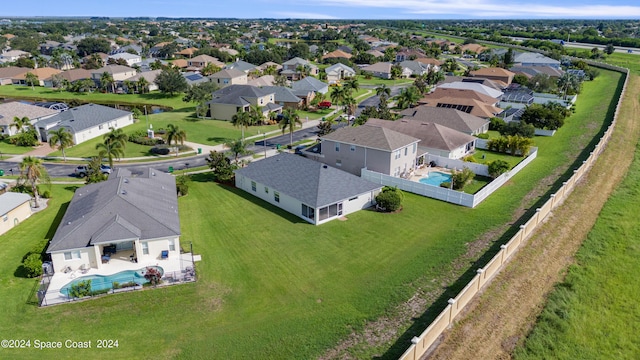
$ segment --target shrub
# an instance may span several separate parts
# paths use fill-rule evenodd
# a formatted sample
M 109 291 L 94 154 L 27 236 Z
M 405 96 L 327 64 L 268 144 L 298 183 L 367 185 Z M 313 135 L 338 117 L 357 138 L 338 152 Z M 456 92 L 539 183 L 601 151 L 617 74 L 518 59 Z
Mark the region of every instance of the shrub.
M 51 197 L 51 193 L 50 190 L 44 190 L 44 191 L 39 193 L 41 198 L 48 199 Z
M 108 293 L 111 290 L 107 288 L 108 289 L 103 289 L 92 291 L 88 294 L 91 296 L 94 296 Z
M 453 189 L 456 190 L 461 190 L 474 178 L 475 174 L 473 171 L 468 168 L 464 168 L 460 171 L 453 170 L 452 173 Z
M 28 147 L 35 146 L 39 143 L 35 129 L 29 129 L 28 131 L 19 133 L 10 139 L 11 143 L 18 146 Z
M 394 187 L 390 187 L 386 186 L 388 187 L 384 187 L 381 193 L 377 195 L 375 199 L 379 206 L 381 208 L 388 212 L 398 211 L 401 208 L 403 199 L 403 193 L 398 189 Z
M 535 134 L 535 128 L 533 125 L 525 123 L 524 121 L 518 121 L 514 122 L 510 122 L 499 131 L 502 136 L 517 135 L 528 138 L 533 138 Z
M 72 298 L 80 298 L 91 295 L 91 280 L 84 280 L 86 281 L 81 281 L 74 285 L 72 285 L 69 291 L 69 296 Z
M 23 261 L 23 265 L 26 271 L 28 277 L 32 278 L 42 275 L 42 260 L 40 254 L 32 253 L 26 257 Z
M 502 160 L 493 160 L 495 161 L 491 161 L 488 165 L 488 169 L 489 173 L 492 178 L 496 178 L 502 174 L 509 170 L 509 165 L 506 161 Z
M 489 130 L 501 131 L 501 130 L 506 124 L 504 120 L 500 118 L 496 117 L 494 117 L 490 119 Z
M 186 176 L 182 175 L 183 176 L 178 176 L 176 179 L 176 187 L 178 196 L 184 196 L 188 195 L 189 186 L 188 183 L 188 179 L 190 179 Z
M 158 146 L 151 148 L 150 151 L 152 154 L 163 155 L 167 155 L 170 153 L 170 149 L 166 147 L 159 147 Z
M 151 267 L 147 267 L 144 275 L 145 279 L 149 281 L 152 285 L 156 285 L 160 283 L 162 275 L 160 273 L 156 268 Z
M 477 159 L 472 155 L 468 155 L 462 158 L 464 159 L 461 159 L 465 162 L 478 163 Z
M 489 139 L 489 134 L 487 133 L 482 133 L 475 136 L 481 139 Z

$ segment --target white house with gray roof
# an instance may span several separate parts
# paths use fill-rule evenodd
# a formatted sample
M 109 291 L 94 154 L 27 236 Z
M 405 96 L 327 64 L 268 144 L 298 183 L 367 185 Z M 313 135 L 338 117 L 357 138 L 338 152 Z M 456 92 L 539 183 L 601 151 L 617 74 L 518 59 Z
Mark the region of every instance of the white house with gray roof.
M 206 103 L 210 106 L 210 116 L 215 119 L 224 120 L 231 120 L 236 113 L 249 111 L 250 107 L 256 105 L 260 106 L 263 113 L 266 117 L 271 112 L 281 112 L 282 106 L 275 103 L 275 92 L 248 85 L 236 85 L 238 84 L 225 87 L 212 93 L 212 100 Z
M 30 203 L 31 196 L 27 194 L 11 192 L 0 194 L 0 235 L 1 235 L 13 228 L 23 221 L 30 217 L 32 213 Z
M 175 180 L 174 176 L 146 167 L 141 175 L 134 176 L 127 169 L 118 169 L 112 173 L 107 181 L 87 185 L 76 191 L 47 249 L 47 253 L 51 256 L 54 272 L 60 276 L 50 288 L 56 289 L 70 281 L 65 273 L 74 272 L 80 269 L 89 270 L 91 274 L 108 275 L 128 266 L 136 269 L 154 265 L 163 267 L 165 273 L 181 268 L 180 261 L 180 225 Z
M 321 154 L 315 158 L 321 162 L 359 176 L 363 168 L 391 176 L 400 177 L 414 169 L 419 139 L 405 134 L 378 126 L 363 125 L 356 127 L 344 127 L 326 135 L 321 138 Z
M 318 225 L 375 205 L 375 197 L 380 191 L 382 186 L 330 166 L 297 155 L 286 153 L 281 154 L 259 161 L 250 163 L 247 167 L 235 171 L 235 185 L 239 188 L 314 225 Z
M 46 119 L 58 114 L 58 111 L 34 105 L 21 103 L 21 102 L 14 101 L 0 104 L 0 134 L 14 135 L 19 131 L 13 126 L 15 117 L 21 118 L 25 117 L 29 118 L 30 122 L 32 125 L 41 120 Z
M 35 123 L 42 142 L 48 141 L 50 131 L 60 128 L 66 128 L 73 136 L 73 140 L 76 145 L 99 136 L 101 136 L 111 131 L 111 128 L 117 129 L 130 125 L 134 123 L 133 115 L 130 111 L 125 111 L 106 106 L 95 104 L 87 104 L 58 113 L 53 116 Z

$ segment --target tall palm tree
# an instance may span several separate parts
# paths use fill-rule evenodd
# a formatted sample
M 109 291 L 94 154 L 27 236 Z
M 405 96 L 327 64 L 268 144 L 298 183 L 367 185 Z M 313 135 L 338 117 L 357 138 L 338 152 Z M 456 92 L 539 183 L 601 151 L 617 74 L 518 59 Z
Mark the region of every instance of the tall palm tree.
M 251 106 L 250 107 L 249 113 L 251 118 L 251 124 L 254 125 L 259 125 L 257 126 L 263 125 L 265 118 L 264 114 L 260 105 L 256 104 Z
M 355 92 L 356 92 L 360 89 L 360 85 L 357 78 L 355 77 L 353 77 L 345 82 L 345 87 Z
M 149 82 L 146 78 L 142 77 L 141 77 L 137 80 L 136 85 L 137 88 L 139 93 L 147 93 L 148 91 Z
M 229 148 L 229 151 L 233 153 L 236 165 L 238 165 L 239 161 L 239 156 L 244 155 L 248 155 L 252 152 L 248 150 L 246 142 L 241 139 L 237 139 L 239 140 L 235 140 L 225 143 L 224 145 Z
M 172 141 L 175 143 L 176 149 L 176 158 L 179 152 L 178 149 L 179 149 L 178 144 L 183 145 L 186 138 L 186 132 L 177 126 L 172 124 L 167 125 L 166 139 L 168 144 L 171 145 Z
M 293 141 L 292 135 L 295 129 L 296 125 L 302 126 L 302 123 L 300 119 L 299 115 L 295 109 L 287 108 L 289 109 L 284 110 L 282 120 L 278 123 L 282 131 L 283 135 L 288 127 L 290 134 L 290 145 Z
M 105 71 L 100 77 L 100 84 L 102 88 L 106 91 L 109 86 L 111 86 L 113 94 L 114 92 L 115 94 L 115 82 L 112 75 Z
M 391 94 L 391 89 L 384 84 L 374 90 L 376 91 L 376 94 L 377 96 L 382 97 L 389 98 Z
M 244 142 L 244 131 L 251 123 L 251 117 L 249 112 L 241 110 L 240 110 L 235 114 L 234 114 L 231 121 L 234 126 L 239 127 L 241 128 L 242 134 L 241 138 Z
M 56 130 L 49 131 L 50 136 L 48 141 L 51 147 L 57 147 L 62 151 L 64 162 L 66 162 L 66 158 L 65 149 L 74 145 L 72 134 L 65 128 L 61 127 Z
M 41 159 L 34 157 L 30 156 L 26 156 L 19 165 L 20 171 L 20 177 L 23 181 L 27 181 L 31 186 L 34 197 L 34 205 L 37 209 L 39 206 L 38 200 L 39 196 L 37 187 L 37 183 L 41 181 L 46 184 L 50 183 L 49 176 L 43 164 Z
M 13 119 L 13 124 L 12 122 L 11 126 L 16 127 L 17 132 L 24 132 L 25 125 L 26 126 L 30 126 L 30 119 L 26 116 L 21 118 L 16 116 Z
M 105 140 L 105 142 L 96 144 L 96 150 L 98 150 L 98 157 L 101 159 L 107 158 L 110 166 L 113 167 L 113 159 L 115 158 L 120 159 L 124 154 L 124 148 L 120 142 L 115 142 L 113 143 Z
M 345 106 L 347 114 L 349 115 L 353 115 L 355 113 L 355 109 L 357 104 L 357 102 L 354 97 L 350 94 L 348 94 L 343 100 L 343 105 Z
M 336 86 L 332 88 L 330 95 L 330 99 L 337 105 L 342 105 L 346 97 L 348 92 L 345 87 L 340 86 Z
M 128 137 L 121 128 L 110 128 L 111 131 L 108 133 L 103 135 L 103 139 L 110 142 L 111 143 L 116 143 L 116 142 L 121 144 L 123 149 L 126 147 L 126 143 L 128 139 Z
M 417 103 L 419 99 L 419 92 L 416 87 L 412 86 L 401 90 L 401 92 L 396 96 L 397 104 L 398 108 L 405 109 L 411 107 Z

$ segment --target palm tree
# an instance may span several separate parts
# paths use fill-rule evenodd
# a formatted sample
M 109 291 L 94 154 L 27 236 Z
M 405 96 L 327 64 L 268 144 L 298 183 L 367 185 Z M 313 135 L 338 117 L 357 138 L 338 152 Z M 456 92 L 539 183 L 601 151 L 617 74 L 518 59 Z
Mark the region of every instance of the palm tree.
M 357 92 L 360 88 L 358 80 L 356 77 L 353 77 L 345 82 L 345 86 L 346 88 L 354 91 L 355 92 Z
M 239 156 L 242 155 L 248 155 L 252 152 L 248 150 L 246 142 L 241 139 L 237 140 L 231 141 L 224 144 L 227 148 L 228 147 L 230 152 L 234 153 L 234 157 L 236 165 L 238 165 L 239 161 Z
M 341 86 L 335 86 L 337 87 L 333 87 L 331 91 L 330 98 L 336 105 L 341 105 L 344 101 L 345 97 L 346 99 L 347 92 L 345 88 Z
M 133 93 L 134 87 L 134 82 L 130 80 L 124 80 L 123 83 L 124 87 L 125 87 L 128 94 L 129 94 Z
M 396 97 L 397 102 L 397 106 L 402 109 L 407 109 L 405 108 L 411 107 L 416 104 L 419 99 L 419 94 L 416 87 L 411 86 L 407 88 L 401 90 L 401 91 Z
M 96 150 L 99 150 L 99 157 L 102 158 L 107 157 L 109 162 L 109 166 L 113 167 L 113 159 L 115 158 L 120 159 L 125 153 L 124 151 L 126 146 L 127 136 L 122 129 L 118 129 L 110 128 L 112 130 L 108 133 L 103 135 L 103 143 L 98 143 L 96 146 Z
M 391 89 L 385 85 L 384 84 L 374 90 L 376 91 L 376 94 L 377 96 L 382 97 L 389 98 L 391 94 Z
M 61 127 L 56 130 L 49 131 L 50 136 L 48 141 L 51 147 L 57 146 L 62 152 L 65 163 L 66 159 L 65 149 L 74 145 L 72 134 L 65 128 Z
M 264 124 L 264 120 L 266 120 L 261 106 L 256 104 L 251 106 L 249 112 L 251 120 L 251 124 L 254 125 L 259 125 L 259 126 Z
M 357 102 L 354 97 L 350 94 L 348 94 L 343 100 L 343 105 L 345 106 L 347 114 L 349 115 L 353 115 L 355 113 L 355 109 L 357 104 Z
M 24 127 L 26 126 L 30 126 L 30 119 L 26 116 L 21 118 L 16 116 L 14 116 L 12 125 L 10 126 L 16 127 L 17 132 L 24 132 Z
M 176 158 L 178 155 L 178 141 L 182 146 L 186 138 L 186 132 L 178 127 L 172 124 L 167 124 L 166 141 L 170 146 L 173 140 L 176 146 Z
M 39 81 L 38 76 L 30 72 L 28 72 L 27 74 L 26 72 L 25 79 L 26 83 L 32 87 L 32 90 L 36 89 L 34 88 L 35 84 L 39 84 Z
M 283 117 L 278 126 L 282 129 L 283 135 L 288 127 L 289 128 L 290 136 L 290 145 L 293 141 L 292 135 L 294 131 L 297 124 L 302 125 L 299 115 L 295 109 L 287 108 L 283 113 Z
M 116 129 L 114 128 L 110 128 L 111 131 L 103 136 L 104 141 L 108 141 L 111 143 L 116 143 L 116 142 L 121 144 L 123 149 L 126 147 L 126 143 L 128 139 L 128 137 L 121 128 Z
M 144 77 L 140 77 L 137 81 L 136 83 L 136 87 L 137 87 L 139 93 L 144 93 L 148 92 L 149 81 L 145 78 Z
M 113 94 L 114 92 L 115 94 L 115 82 L 112 75 L 105 71 L 106 72 L 103 72 L 100 78 L 100 84 L 102 88 L 106 91 L 109 85 L 110 86 L 111 86 Z
M 41 180 L 46 184 L 50 182 L 48 174 L 43 164 L 41 159 L 34 157 L 30 156 L 26 156 L 19 165 L 20 171 L 20 179 L 21 179 L 30 183 L 34 197 L 34 207 L 38 208 L 39 206 L 38 198 L 39 198 L 37 186 L 38 182 Z
M 251 123 L 251 117 L 248 111 L 239 110 L 236 114 L 234 114 L 231 121 L 234 126 L 239 127 L 240 127 L 242 132 L 242 136 L 241 138 L 244 142 L 244 129 L 248 127 Z

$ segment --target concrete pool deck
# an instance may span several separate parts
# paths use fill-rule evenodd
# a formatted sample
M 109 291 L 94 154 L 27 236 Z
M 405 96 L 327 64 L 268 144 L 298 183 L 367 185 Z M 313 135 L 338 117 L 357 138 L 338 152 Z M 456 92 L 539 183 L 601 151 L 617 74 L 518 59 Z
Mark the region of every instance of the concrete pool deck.
M 410 180 L 415 182 L 419 182 L 419 180 L 429 175 L 429 173 L 434 172 L 439 172 L 449 174 L 451 174 L 451 169 L 449 169 L 441 167 L 428 167 L 424 166 L 426 167 L 419 168 L 415 170 L 413 174 L 409 179 Z

